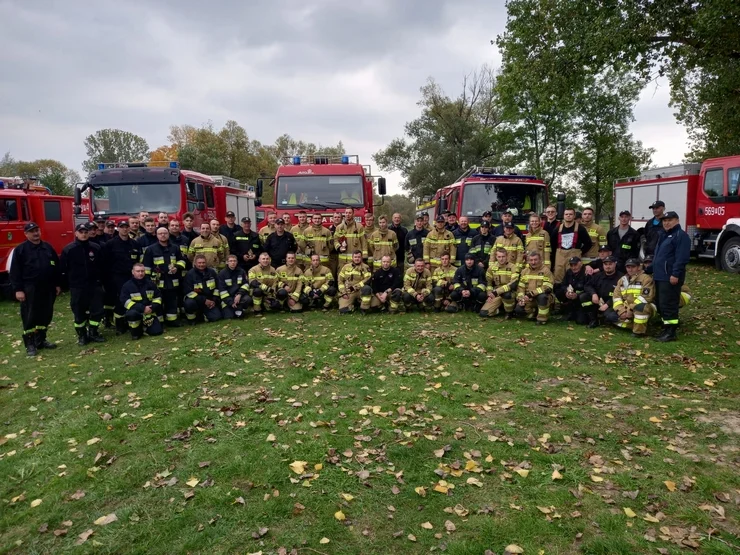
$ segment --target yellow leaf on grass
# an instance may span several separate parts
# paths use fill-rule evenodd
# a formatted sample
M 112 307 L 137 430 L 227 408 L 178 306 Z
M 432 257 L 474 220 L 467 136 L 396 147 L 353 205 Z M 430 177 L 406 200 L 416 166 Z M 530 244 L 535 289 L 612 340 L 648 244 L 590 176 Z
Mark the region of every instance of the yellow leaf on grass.
M 186 483 L 189 487 L 194 488 L 199 483 L 199 479 L 196 477 L 191 477 Z
M 604 478 L 596 475 L 591 475 L 590 478 L 593 482 L 603 482 L 604 480 Z
M 341 510 L 334 513 L 335 520 L 336 519 L 342 521 L 346 520 L 346 516 Z
M 354 498 L 355 497 L 350 494 L 344 493 L 342 493 L 340 494 L 343 499 L 349 502 L 353 500 Z
M 504 553 L 513 554 L 523 554 L 524 552 L 523 548 L 519 546 L 514 544 L 509 544 L 511 545 L 506 546 Z
M 433 525 L 429 522 L 425 522 L 421 524 L 421 526 L 422 528 L 430 530 L 433 529 Z
M 649 421 L 653 423 L 661 423 L 662 421 L 660 418 L 653 416 L 649 418 Z
M 634 518 L 637 516 L 636 514 L 631 508 L 627 507 L 623 507 L 623 510 L 626 516 L 630 518 Z
M 300 475 L 304 473 L 305 471 L 305 467 L 308 463 L 305 461 L 295 461 L 289 465 L 290 469 L 295 473 Z
M 479 480 L 477 478 L 471 477 L 466 480 L 467 485 L 474 485 L 478 487 L 483 487 L 483 483 Z
M 553 511 L 551 509 L 547 507 L 537 506 L 537 509 L 544 514 L 549 514 Z
M 551 477 L 552 477 L 552 480 L 561 480 L 563 477 L 561 473 L 557 470 L 554 470 Z
M 645 521 L 653 523 L 659 523 L 660 521 L 659 519 L 654 516 L 651 515 L 646 513 L 646 514 L 643 518 Z
M 37 500 L 33 500 L 30 504 L 31 507 L 36 507 L 42 504 L 43 500 L 41 499 L 35 499 Z
M 323 468 L 323 464 L 319 463 L 318 463 L 314 465 L 314 470 L 317 471 L 317 472 L 322 470 Z
M 445 450 L 443 449 L 438 449 L 433 452 L 436 458 L 441 458 L 444 456 L 445 452 Z
M 276 441 L 276 436 L 273 434 L 269 434 L 266 439 L 267 442 L 272 442 Z
M 423 497 L 427 496 L 426 495 L 426 490 L 425 488 L 420 486 L 413 489 L 419 495 Z
M 110 514 L 106 515 L 99 518 L 94 521 L 94 524 L 100 526 L 104 526 L 117 521 L 118 519 L 115 513 Z
M 667 489 L 672 492 L 676 490 L 676 483 L 672 481 L 668 480 L 666 481 L 664 481 L 664 483 Z
M 320 539 L 319 543 L 324 545 L 330 543 L 331 540 L 325 537 L 324 537 Z
M 102 440 L 98 437 L 94 437 L 86 441 L 88 446 L 95 444 L 101 441 Z
M 525 469 L 517 468 L 519 469 L 514 469 L 514 473 L 515 472 L 520 476 L 524 478 L 525 478 L 528 476 L 529 472 L 529 470 Z

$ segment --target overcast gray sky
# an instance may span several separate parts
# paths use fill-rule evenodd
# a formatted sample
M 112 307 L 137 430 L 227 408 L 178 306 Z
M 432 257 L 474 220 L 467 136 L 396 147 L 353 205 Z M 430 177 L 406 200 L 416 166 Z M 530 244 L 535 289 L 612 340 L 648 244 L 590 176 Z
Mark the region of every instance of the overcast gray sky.
M 462 77 L 486 62 L 499 68 L 501 57 L 489 41 L 504 30 L 506 18 L 504 0 L 316 0 L 310 3 L 291 0 L 117 0 L 0 0 L 3 41 L 0 58 L 0 155 L 9 151 L 17 159 L 53 158 L 79 171 L 85 156 L 83 138 L 101 128 L 120 128 L 143 136 L 153 149 L 165 143 L 170 124 L 200 125 L 210 120 L 218 129 L 230 118 L 244 126 L 251 138 L 270 144 L 284 132 L 303 140 L 326 144 L 342 141 L 350 154 L 359 154 L 363 163 L 371 163 L 370 156 L 403 132 L 404 123 L 418 116 L 419 87 L 432 75 L 452 97 L 458 94 Z M 668 87 L 664 84 L 645 89 L 635 112 L 634 136 L 655 149 L 654 164 L 678 163 L 686 149 L 686 131 L 676 123 L 668 104 Z M 388 176 L 391 192 L 399 192 L 397 176 Z

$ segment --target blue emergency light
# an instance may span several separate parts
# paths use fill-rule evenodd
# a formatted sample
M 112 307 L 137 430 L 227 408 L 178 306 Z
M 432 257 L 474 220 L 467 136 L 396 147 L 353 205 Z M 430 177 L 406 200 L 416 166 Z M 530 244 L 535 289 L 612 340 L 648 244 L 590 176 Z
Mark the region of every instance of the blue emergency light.
M 178 168 L 178 162 L 176 161 L 172 161 L 169 163 L 169 167 L 174 169 Z
M 299 165 L 301 164 L 301 160 L 300 156 L 294 156 L 292 160 L 294 166 L 295 165 Z
M 341 163 L 347 165 L 345 164 L 349 164 L 349 156 L 347 155 L 343 155 L 341 158 Z
M 97 167 L 98 167 L 99 170 L 101 170 L 105 169 L 105 164 L 103 163 L 98 163 Z
M 0 181 L 0 189 L 5 189 L 5 185 L 3 181 Z

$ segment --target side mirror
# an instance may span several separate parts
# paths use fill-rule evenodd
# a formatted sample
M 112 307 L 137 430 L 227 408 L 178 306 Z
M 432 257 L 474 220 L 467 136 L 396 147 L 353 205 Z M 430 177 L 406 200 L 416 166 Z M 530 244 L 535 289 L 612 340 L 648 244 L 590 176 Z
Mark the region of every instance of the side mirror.
M 563 193 L 558 193 L 556 197 L 557 201 L 556 210 L 557 208 L 557 216 L 558 220 L 562 220 L 564 213 L 565 209 L 565 205 L 566 195 Z
M 383 196 L 387 194 L 386 184 L 386 180 L 384 177 L 380 177 L 379 179 L 378 177 L 378 195 Z
M 438 209 L 437 213 L 440 214 L 446 211 L 447 209 L 448 199 L 445 197 L 440 197 L 438 205 Z
M 201 201 L 200 200 L 197 204 L 197 210 L 202 211 L 206 210 L 205 209 L 205 202 Z
M 262 200 L 258 198 L 254 201 L 255 207 L 258 207 L 262 205 Z
M 80 215 L 82 211 L 80 206 L 79 205 L 75 205 L 74 208 L 74 214 L 75 216 Z
M 257 198 L 261 198 L 263 194 L 263 188 L 264 184 L 263 179 L 257 179 L 256 184 L 256 196 Z

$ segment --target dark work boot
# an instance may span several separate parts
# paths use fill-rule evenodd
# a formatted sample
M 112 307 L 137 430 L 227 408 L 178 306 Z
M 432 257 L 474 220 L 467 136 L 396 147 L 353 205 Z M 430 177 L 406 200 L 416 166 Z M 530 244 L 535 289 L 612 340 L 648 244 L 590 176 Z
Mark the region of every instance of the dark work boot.
M 662 334 L 655 338 L 656 341 L 661 342 L 669 342 L 678 340 L 677 331 L 677 325 L 670 325 L 666 327 L 666 331 Z
M 96 342 L 100 343 L 105 342 L 105 338 L 100 334 L 97 326 L 89 326 L 88 338 L 89 342 Z
M 669 332 L 669 326 L 665 325 L 664 326 L 659 334 L 654 337 L 654 340 L 660 341 L 663 337 L 667 336 Z
M 88 339 L 87 332 L 85 327 L 79 327 L 75 329 L 78 337 L 77 344 L 80 346 L 86 346 L 88 343 Z
M 26 347 L 27 356 L 37 356 L 38 353 L 35 341 L 35 334 L 29 333 L 23 335 L 24 346 Z
M 115 317 L 115 321 L 116 335 L 120 335 L 125 334 L 128 329 L 128 324 L 125 317 L 120 316 Z
M 131 338 L 133 340 L 138 340 L 142 338 L 144 332 L 142 324 L 137 327 L 132 327 L 130 328 Z
M 47 341 L 47 330 L 37 330 L 35 337 L 35 344 L 38 349 L 53 349 L 57 348 L 57 344 Z

